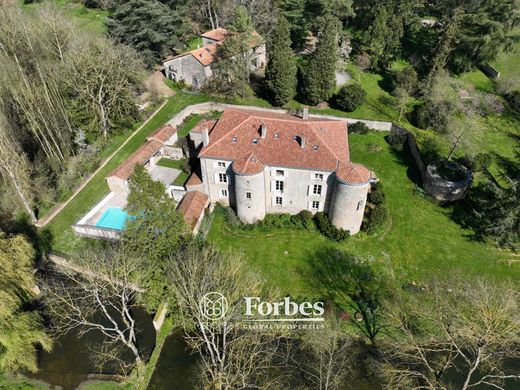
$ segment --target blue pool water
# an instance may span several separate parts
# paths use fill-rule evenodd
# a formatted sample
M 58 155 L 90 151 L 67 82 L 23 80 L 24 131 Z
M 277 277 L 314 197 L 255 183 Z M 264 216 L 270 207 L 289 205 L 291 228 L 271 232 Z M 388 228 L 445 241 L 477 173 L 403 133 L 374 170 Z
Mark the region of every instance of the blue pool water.
M 119 230 L 123 230 L 126 221 L 129 217 L 126 211 L 120 208 L 112 207 L 105 210 L 101 216 L 97 221 L 95 226 L 100 227 L 109 228 Z

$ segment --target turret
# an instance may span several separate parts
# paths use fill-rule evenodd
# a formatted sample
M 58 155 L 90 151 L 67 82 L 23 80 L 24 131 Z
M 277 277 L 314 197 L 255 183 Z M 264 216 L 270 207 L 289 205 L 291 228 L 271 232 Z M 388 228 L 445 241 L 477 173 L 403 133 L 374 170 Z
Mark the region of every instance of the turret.
M 367 196 L 372 178 L 371 172 L 366 168 L 360 164 L 346 163 L 340 163 L 336 175 L 335 185 L 329 210 L 329 214 L 332 224 L 337 227 L 349 231 L 351 235 L 359 232 L 362 223 Z
M 240 220 L 245 223 L 253 223 L 264 218 L 266 214 L 265 203 L 264 166 L 260 161 L 252 152 L 243 157 L 234 161 L 232 165 L 232 169 L 235 174 L 235 185 L 236 207 L 237 214 Z

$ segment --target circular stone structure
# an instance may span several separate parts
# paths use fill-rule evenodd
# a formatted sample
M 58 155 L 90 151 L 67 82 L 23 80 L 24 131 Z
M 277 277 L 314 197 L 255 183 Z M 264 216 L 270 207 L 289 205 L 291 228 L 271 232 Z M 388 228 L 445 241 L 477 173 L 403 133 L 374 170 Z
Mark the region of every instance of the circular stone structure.
M 461 164 L 452 161 L 440 160 L 432 163 L 427 166 L 427 173 L 424 185 L 426 191 L 438 200 L 443 201 L 454 201 L 464 198 L 466 191 L 472 183 L 472 175 L 471 171 Z
M 347 230 L 352 234 L 357 233 L 360 229 L 363 218 L 366 201 L 368 192 L 372 178 L 372 172 L 362 165 L 351 163 L 340 163 L 336 173 L 335 186 L 329 213 L 332 225 Z

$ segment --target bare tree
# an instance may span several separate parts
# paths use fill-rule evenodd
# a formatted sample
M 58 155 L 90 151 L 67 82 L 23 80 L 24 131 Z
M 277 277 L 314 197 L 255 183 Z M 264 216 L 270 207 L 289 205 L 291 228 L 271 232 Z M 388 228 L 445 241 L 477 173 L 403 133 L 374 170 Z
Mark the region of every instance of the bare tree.
M 385 335 L 383 351 L 384 365 L 382 372 L 388 381 L 388 387 L 395 389 L 409 388 L 424 389 L 453 389 L 450 379 L 457 378 L 457 389 L 464 390 L 480 387 L 485 388 L 505 389 L 505 380 L 520 381 L 518 370 L 508 370 L 504 364 L 508 359 L 519 358 L 520 328 L 520 293 L 518 288 L 508 283 L 500 283 L 481 280 L 469 281 L 466 277 L 448 282 L 433 281 L 423 293 L 404 293 L 400 299 L 388 305 L 386 312 L 390 327 Z
M 202 381 L 205 388 L 212 388 L 217 390 L 267 388 L 275 384 L 277 379 L 276 375 L 266 375 L 267 371 L 274 366 L 273 360 L 280 340 L 275 334 L 268 330 L 244 329 L 242 304 L 245 296 L 261 296 L 261 285 L 256 277 L 246 271 L 239 256 L 233 255 L 222 255 L 212 248 L 200 248 L 193 245 L 172 257 L 170 276 L 172 289 L 175 296 L 185 330 L 185 337 L 190 347 L 197 352 L 201 359 L 201 367 Z M 205 295 L 212 292 L 218 292 L 226 298 L 228 308 L 223 318 L 213 321 L 205 317 L 202 308 L 202 300 Z
M 136 340 L 137 327 L 133 312 L 138 288 L 135 283 L 139 281 L 140 269 L 140 262 L 118 249 L 98 249 L 84 252 L 75 260 L 75 264 L 82 269 L 81 274 L 69 270 L 62 274 L 56 272 L 43 281 L 44 300 L 54 321 L 54 329 L 57 335 L 63 334 L 75 329 L 80 335 L 93 331 L 101 332 L 105 338 L 103 348 L 97 351 L 99 358 L 115 356 L 109 352 L 121 347 L 132 353 L 133 359 L 132 367 L 137 369 L 138 376 L 143 374 L 144 362 Z
M 3 112 L 0 110 L 0 173 L 4 180 L 10 183 L 14 189 L 19 199 L 25 210 L 33 222 L 37 220 L 32 206 L 34 189 L 32 187 L 30 178 L 31 174 L 31 169 L 26 157 L 21 148 L 18 142 L 14 137 L 9 123 Z M 3 101 L 0 98 L 0 103 Z
M 344 388 L 346 375 L 349 373 L 349 365 L 352 361 L 352 350 L 353 344 L 352 340 L 341 326 L 341 322 L 336 318 L 330 317 L 325 320 L 324 329 L 312 330 L 308 330 L 302 337 L 302 347 L 297 349 L 293 354 L 292 361 L 295 367 L 312 389 L 327 390 L 340 389 Z

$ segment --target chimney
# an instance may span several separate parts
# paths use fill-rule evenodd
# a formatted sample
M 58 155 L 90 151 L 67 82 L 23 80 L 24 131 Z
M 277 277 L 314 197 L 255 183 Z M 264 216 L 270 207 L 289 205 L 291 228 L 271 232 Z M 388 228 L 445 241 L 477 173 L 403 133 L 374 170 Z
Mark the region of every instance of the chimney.
M 207 126 L 204 126 L 203 130 L 202 128 L 202 139 L 203 147 L 207 147 L 209 144 L 209 129 Z
M 260 135 L 262 139 L 265 139 L 267 135 L 267 127 L 265 123 L 262 123 L 260 126 Z
M 305 136 L 302 134 L 300 137 L 300 145 L 303 150 L 305 147 L 306 142 L 305 141 Z
M 301 117 L 302 119 L 307 120 L 308 118 L 308 107 L 303 107 Z

